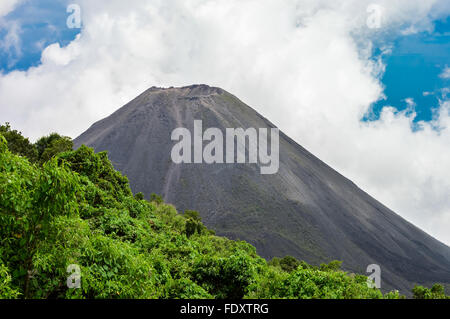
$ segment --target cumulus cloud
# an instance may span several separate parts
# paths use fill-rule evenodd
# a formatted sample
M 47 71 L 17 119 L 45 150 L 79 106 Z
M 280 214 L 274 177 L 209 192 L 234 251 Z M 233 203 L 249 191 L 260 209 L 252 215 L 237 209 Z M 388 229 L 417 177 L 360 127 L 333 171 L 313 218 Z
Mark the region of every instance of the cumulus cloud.
M 441 78 L 446 79 L 450 79 L 450 67 L 447 66 L 447 68 L 446 66 L 440 75 Z
M 177 86 L 200 83 L 222 87 L 240 98 L 268 118 L 299 143 L 358 184 L 362 188 L 405 218 L 450 245 L 450 169 L 450 129 L 449 102 L 443 100 L 432 122 L 421 122 L 419 131 L 410 129 L 415 111 L 398 112 L 393 108 L 385 108 L 378 121 L 360 122 L 372 103 L 383 97 L 383 88 L 378 78 L 384 71 L 383 62 L 372 59 L 372 39 L 379 39 L 394 33 L 401 34 L 433 29 L 432 21 L 450 13 L 450 2 L 443 0 L 385 0 L 381 1 L 349 0 L 332 1 L 318 0 L 281 1 L 277 0 L 219 0 L 159 1 L 80 0 L 84 28 L 79 36 L 65 48 L 53 43 L 42 52 L 42 65 L 23 72 L 16 71 L 0 76 L 0 120 L 9 122 L 33 138 L 56 131 L 75 137 L 96 121 L 108 115 L 150 86 Z M 380 27 L 368 28 L 368 6 L 374 3 L 383 8 Z M 389 42 L 384 50 L 389 53 Z

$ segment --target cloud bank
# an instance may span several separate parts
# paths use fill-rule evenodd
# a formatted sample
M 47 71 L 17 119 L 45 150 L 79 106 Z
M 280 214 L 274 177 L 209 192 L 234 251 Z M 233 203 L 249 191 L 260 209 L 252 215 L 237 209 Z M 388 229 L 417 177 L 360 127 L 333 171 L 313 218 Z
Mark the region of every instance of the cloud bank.
M 384 69 L 382 62 L 372 58 L 373 40 L 432 29 L 434 20 L 450 14 L 450 2 L 443 0 L 390 0 L 382 1 L 346 0 L 333 1 L 307 0 L 290 1 L 268 0 L 229 0 L 153 1 L 81 0 L 83 29 L 80 35 L 65 48 L 53 43 L 42 52 L 42 65 L 23 72 L 17 71 L 0 75 L 0 121 L 8 121 L 33 139 L 55 130 L 74 138 L 96 121 L 108 115 L 150 86 L 177 86 L 201 83 L 222 87 L 240 98 L 261 113 L 307 149 L 351 179 L 363 189 L 405 218 L 450 246 L 450 115 L 450 102 L 443 99 L 433 121 L 419 123 L 420 129 L 412 131 L 411 126 L 414 116 L 413 107 L 407 112 L 397 112 L 393 107 L 384 109 L 379 120 L 368 122 L 360 121 L 371 105 L 383 96 L 383 88 L 379 79 Z M 373 12 L 367 9 L 372 3 L 382 8 L 379 28 L 369 28 L 367 22 Z M 389 52 L 389 42 L 384 51 Z

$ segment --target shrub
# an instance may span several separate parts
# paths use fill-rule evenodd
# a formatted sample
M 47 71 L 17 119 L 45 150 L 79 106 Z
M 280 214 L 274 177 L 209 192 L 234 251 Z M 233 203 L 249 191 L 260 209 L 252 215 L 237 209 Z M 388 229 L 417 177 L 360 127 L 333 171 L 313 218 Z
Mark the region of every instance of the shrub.
M 197 259 L 193 267 L 192 274 L 194 281 L 204 288 L 207 291 L 220 299 L 240 299 L 244 297 L 255 275 L 255 268 L 249 256 L 238 250 L 236 253 L 227 258 L 219 257 L 211 257 L 207 256 Z

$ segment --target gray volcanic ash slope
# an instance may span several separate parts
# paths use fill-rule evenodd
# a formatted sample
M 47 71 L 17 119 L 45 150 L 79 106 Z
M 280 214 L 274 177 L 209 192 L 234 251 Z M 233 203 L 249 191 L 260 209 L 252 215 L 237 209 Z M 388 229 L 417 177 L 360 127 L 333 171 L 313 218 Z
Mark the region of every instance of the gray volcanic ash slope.
M 76 147 L 85 144 L 94 148 L 96 152 L 107 150 L 110 158 L 116 168 L 128 176 L 133 192 L 143 192 L 148 198 L 151 193 L 162 194 L 167 202 L 173 203 L 179 210 L 194 209 L 200 212 L 206 225 L 225 237 L 245 240 L 256 246 L 258 253 L 266 258 L 277 256 L 291 255 L 314 264 L 325 262 L 335 259 L 344 261 L 343 266 L 346 270 L 364 274 L 369 263 L 381 265 L 382 290 L 395 288 L 406 294 L 415 283 L 428 284 L 436 282 L 450 284 L 450 248 L 436 240 L 400 217 L 364 192 L 353 183 L 325 164 L 280 131 L 280 164 L 278 174 L 261 175 L 257 164 L 174 164 L 171 159 L 171 151 L 175 142 L 171 140 L 171 132 L 178 127 L 187 127 L 192 133 L 194 120 L 203 120 L 203 129 L 216 127 L 225 132 L 225 128 L 272 128 L 272 124 L 234 96 L 221 89 L 202 85 L 188 87 L 163 89 L 151 88 L 108 117 L 96 123 L 74 141 Z

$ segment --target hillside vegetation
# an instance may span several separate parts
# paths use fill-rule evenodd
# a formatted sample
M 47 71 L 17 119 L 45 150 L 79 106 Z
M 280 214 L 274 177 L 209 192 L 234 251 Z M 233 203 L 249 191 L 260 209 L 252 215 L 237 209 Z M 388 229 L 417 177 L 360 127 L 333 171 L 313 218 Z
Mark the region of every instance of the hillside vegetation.
M 179 213 L 173 206 L 165 204 L 159 196 L 153 195 L 149 202 L 139 193 L 133 196 L 126 177 L 114 169 L 105 152 L 96 153 L 85 145 L 73 152 L 70 139 L 53 134 L 33 144 L 6 125 L 0 128 L 0 298 L 389 298 L 400 298 L 396 291 L 384 295 L 377 289 L 368 287 L 366 276 L 345 273 L 337 262 L 314 267 L 291 257 L 277 258 L 269 262 L 258 256 L 254 247 L 244 241 L 235 241 L 216 236 L 203 225 L 197 211 Z M 415 296 L 422 298 L 445 298 L 442 286 L 436 285 L 431 289 L 415 287 Z M 81 271 L 80 289 L 68 288 L 68 265 L 78 265 Z

